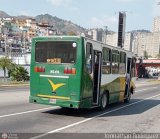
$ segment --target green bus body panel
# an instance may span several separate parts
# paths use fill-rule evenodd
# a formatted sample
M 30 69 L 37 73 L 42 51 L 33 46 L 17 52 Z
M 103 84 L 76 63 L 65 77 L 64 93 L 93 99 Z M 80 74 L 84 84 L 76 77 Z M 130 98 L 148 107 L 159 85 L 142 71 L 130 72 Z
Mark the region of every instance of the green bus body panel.
M 50 38 L 44 37 L 37 37 L 32 40 L 31 66 L 30 71 L 31 75 L 30 82 L 30 102 L 34 102 L 42 104 L 53 105 L 55 105 L 65 107 L 71 107 L 75 108 L 86 107 L 91 107 L 92 85 L 91 87 L 90 79 L 85 75 L 88 73 L 83 74 L 85 69 L 84 64 L 85 60 L 84 49 L 84 42 L 83 38 L 72 37 L 48 37 Z M 77 44 L 77 56 L 76 63 L 74 64 L 58 64 L 40 63 L 36 63 L 35 60 L 35 43 L 40 41 L 75 41 Z M 76 75 L 64 74 L 64 71 L 65 67 L 76 68 Z M 45 67 L 45 72 L 35 72 L 34 69 L 35 66 L 41 66 Z M 54 92 L 52 87 L 50 81 L 56 85 L 57 84 L 62 84 L 64 85 L 60 87 Z M 56 98 L 56 102 L 55 104 L 50 101 L 51 100 L 53 96 L 57 96 L 61 98 Z M 50 73 L 51 70 L 59 71 L 59 74 L 54 73 Z M 61 76 L 63 77 L 64 76 L 69 78 L 60 78 Z

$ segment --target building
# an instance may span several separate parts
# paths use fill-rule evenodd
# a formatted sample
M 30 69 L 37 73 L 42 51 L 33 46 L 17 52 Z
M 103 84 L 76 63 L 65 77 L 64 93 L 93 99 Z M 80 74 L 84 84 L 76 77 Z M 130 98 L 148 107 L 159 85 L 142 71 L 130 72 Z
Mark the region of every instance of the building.
M 26 18 L 26 26 L 28 27 L 32 27 L 33 24 L 35 27 L 36 20 L 32 18 L 28 18 L 27 20 Z
M 105 43 L 109 45 L 111 45 L 117 47 L 118 35 L 117 33 L 113 33 L 111 34 L 107 34 L 105 39 L 104 42 Z
M 104 33 L 103 29 L 96 28 L 98 29 L 92 29 L 88 31 L 88 37 L 92 38 L 94 40 L 98 41 L 103 42 L 103 38 L 105 33 Z
M 133 44 L 133 33 L 125 33 L 124 45 L 124 49 L 130 51 L 134 52 L 133 49 L 134 51 Z
M 157 56 L 160 52 L 160 32 L 138 32 L 135 38 L 134 39 L 134 52 L 137 56 L 142 57 L 151 57 L 156 58 Z
M 152 33 L 153 32 L 160 32 L 160 16 L 156 17 L 155 16 L 153 23 Z
M 104 42 L 105 43 L 109 45 L 111 45 L 117 47 L 118 35 L 118 33 L 114 33 L 110 34 L 107 34 L 107 35 Z M 131 51 L 133 51 L 132 44 L 133 38 L 132 37 L 132 33 L 125 33 L 124 46 L 124 48 L 123 49 Z

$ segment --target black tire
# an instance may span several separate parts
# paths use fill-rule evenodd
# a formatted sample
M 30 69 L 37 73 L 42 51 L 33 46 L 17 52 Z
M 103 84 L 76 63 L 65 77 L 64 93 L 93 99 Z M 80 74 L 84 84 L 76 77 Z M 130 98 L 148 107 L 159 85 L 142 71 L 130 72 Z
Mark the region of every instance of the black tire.
M 108 97 L 107 93 L 103 93 L 102 97 L 101 95 L 100 104 L 100 110 L 105 110 L 108 104 Z
M 129 103 L 131 98 L 131 91 L 129 90 L 127 98 L 124 99 L 124 103 Z

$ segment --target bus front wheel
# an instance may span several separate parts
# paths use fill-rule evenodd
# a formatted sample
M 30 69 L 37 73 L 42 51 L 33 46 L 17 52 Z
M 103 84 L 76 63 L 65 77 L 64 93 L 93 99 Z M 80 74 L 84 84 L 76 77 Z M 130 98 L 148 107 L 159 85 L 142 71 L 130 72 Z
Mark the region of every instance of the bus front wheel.
M 107 106 L 108 102 L 108 97 L 107 93 L 103 93 L 102 97 L 101 95 L 100 104 L 100 110 L 105 110 Z

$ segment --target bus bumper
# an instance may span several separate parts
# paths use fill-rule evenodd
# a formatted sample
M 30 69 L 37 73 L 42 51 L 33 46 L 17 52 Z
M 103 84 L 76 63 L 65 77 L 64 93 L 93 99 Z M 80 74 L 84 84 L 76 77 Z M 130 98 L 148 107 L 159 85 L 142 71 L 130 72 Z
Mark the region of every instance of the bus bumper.
M 49 105 L 57 106 L 71 108 L 78 108 L 76 109 L 80 108 L 80 101 L 65 100 L 61 99 L 53 99 L 40 97 L 30 96 L 29 98 L 29 102 L 32 103 L 42 104 Z

